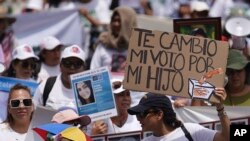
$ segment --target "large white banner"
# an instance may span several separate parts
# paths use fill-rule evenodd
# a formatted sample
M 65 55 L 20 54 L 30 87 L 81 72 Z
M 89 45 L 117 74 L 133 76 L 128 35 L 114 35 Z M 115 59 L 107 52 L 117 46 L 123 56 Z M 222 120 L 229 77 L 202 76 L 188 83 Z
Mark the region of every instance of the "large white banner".
M 16 17 L 17 19 L 13 26 L 15 36 L 17 39 L 19 44 L 22 44 L 27 43 L 33 46 L 38 46 L 42 38 L 46 36 L 51 35 L 56 37 L 65 44 L 76 44 L 80 46 L 84 45 L 83 44 L 83 27 L 81 21 L 80 16 L 77 9 L 73 10 L 53 11 L 48 11 L 36 13 L 30 13 L 19 15 Z
M 186 106 L 186 107 L 175 109 L 176 111 L 177 116 L 181 121 L 186 122 L 203 123 L 210 122 L 219 121 L 218 113 L 217 112 L 214 106 Z M 245 117 L 250 117 L 250 108 L 247 106 L 225 106 L 225 110 L 227 113 L 230 119 L 233 119 Z

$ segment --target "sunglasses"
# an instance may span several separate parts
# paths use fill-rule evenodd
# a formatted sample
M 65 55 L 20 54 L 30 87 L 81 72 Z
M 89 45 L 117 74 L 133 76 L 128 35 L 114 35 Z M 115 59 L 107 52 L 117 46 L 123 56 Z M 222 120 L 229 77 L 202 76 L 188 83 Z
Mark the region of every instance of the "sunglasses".
M 36 64 L 33 62 L 25 60 L 26 61 L 21 61 L 21 67 L 25 69 L 27 69 L 29 67 L 33 69 L 37 68 L 36 67 Z
M 10 104 L 11 108 L 16 108 L 20 107 L 20 105 L 22 102 L 25 107 L 29 107 L 32 106 L 32 99 L 12 99 L 11 101 L 10 99 Z
M 78 69 L 82 67 L 83 65 L 84 67 L 84 62 L 80 60 L 71 61 L 69 60 L 62 60 L 62 63 L 65 68 L 72 68 L 73 66 L 74 69 Z

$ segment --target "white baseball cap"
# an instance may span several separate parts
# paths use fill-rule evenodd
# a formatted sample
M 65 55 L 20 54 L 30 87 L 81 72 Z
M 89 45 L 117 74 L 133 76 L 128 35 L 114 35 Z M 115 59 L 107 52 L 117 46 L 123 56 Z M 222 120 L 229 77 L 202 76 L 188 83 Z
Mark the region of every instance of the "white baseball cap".
M 71 45 L 73 46 L 66 47 L 63 51 L 61 57 L 61 59 L 72 57 L 75 57 L 80 59 L 85 62 L 85 59 L 87 55 L 86 54 L 78 45 Z
M 126 89 L 123 88 L 122 80 L 123 81 L 122 79 L 114 78 L 110 81 L 112 82 L 112 86 L 113 92 L 114 94 L 118 94 L 126 90 Z
M 39 60 L 39 59 L 35 54 L 32 47 L 31 46 L 27 44 L 23 44 L 23 45 L 18 46 L 15 48 L 14 49 L 12 52 L 12 56 L 13 58 L 12 60 L 16 59 L 23 60 L 30 58 L 34 58 Z
M 205 10 L 209 10 L 209 7 L 207 3 L 203 1 L 202 1 L 195 0 L 191 1 L 190 7 L 192 12 L 195 11 L 196 11 L 200 12 Z
M 43 38 L 40 45 L 42 51 L 42 49 L 44 49 L 48 50 L 52 50 L 56 47 L 60 45 L 62 45 L 62 44 L 56 37 L 52 36 L 48 36 L 44 38 Z

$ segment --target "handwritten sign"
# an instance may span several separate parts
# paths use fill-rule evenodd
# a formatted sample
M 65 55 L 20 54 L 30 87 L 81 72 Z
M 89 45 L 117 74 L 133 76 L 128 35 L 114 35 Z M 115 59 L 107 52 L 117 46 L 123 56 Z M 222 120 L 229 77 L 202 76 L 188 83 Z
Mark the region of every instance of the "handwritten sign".
M 220 68 L 225 71 L 219 75 L 206 79 L 207 83 L 211 84 L 215 87 L 224 87 L 224 81 L 226 64 L 229 46 L 227 42 L 218 41 L 210 39 L 186 35 L 142 29 L 135 28 L 132 32 L 129 45 L 128 54 L 126 62 L 124 86 L 127 89 L 150 92 L 169 95 L 185 97 L 190 97 L 194 94 L 190 94 L 189 89 L 193 83 L 189 80 L 200 80 L 206 72 Z M 207 100 L 214 101 L 219 101 L 213 96 L 205 96 Z

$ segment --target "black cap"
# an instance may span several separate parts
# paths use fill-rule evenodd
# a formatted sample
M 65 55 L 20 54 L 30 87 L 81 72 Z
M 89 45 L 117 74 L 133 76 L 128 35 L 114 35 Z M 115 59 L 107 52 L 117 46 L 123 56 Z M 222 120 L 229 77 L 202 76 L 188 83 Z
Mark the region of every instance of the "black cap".
M 139 104 L 135 106 L 130 108 L 129 110 L 128 108 L 128 113 L 131 115 L 136 115 L 136 114 L 145 112 L 147 110 L 152 107 L 156 107 L 157 109 L 157 107 L 161 108 L 166 109 L 170 112 L 174 112 L 172 106 L 172 104 L 170 100 L 167 96 L 162 94 L 157 94 L 149 93 L 147 94 L 143 97 L 142 98 L 139 103 Z

